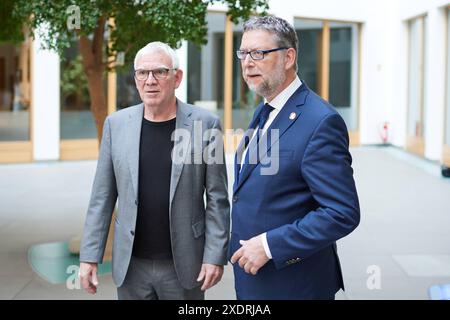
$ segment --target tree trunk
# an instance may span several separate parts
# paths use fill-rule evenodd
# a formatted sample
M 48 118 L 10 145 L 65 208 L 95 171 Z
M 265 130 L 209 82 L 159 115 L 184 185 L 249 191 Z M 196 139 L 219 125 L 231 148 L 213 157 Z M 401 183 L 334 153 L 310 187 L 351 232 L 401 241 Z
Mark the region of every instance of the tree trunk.
M 105 93 L 104 83 L 104 72 L 103 68 L 99 70 L 96 69 L 87 76 L 88 82 L 88 89 L 91 101 L 91 109 L 95 122 L 97 130 L 97 135 L 99 143 L 100 143 L 102 137 L 103 127 L 104 122 L 107 116 L 107 105 Z
M 106 91 L 104 79 L 104 75 L 106 70 L 106 66 L 104 62 L 104 36 L 106 17 L 100 17 L 93 35 L 92 41 L 85 35 L 81 35 L 79 39 L 79 48 L 82 58 L 83 68 L 88 81 L 88 89 L 91 100 L 91 109 L 95 122 L 97 130 L 97 137 L 100 145 L 102 134 L 104 121 L 107 115 L 107 105 L 105 93 Z

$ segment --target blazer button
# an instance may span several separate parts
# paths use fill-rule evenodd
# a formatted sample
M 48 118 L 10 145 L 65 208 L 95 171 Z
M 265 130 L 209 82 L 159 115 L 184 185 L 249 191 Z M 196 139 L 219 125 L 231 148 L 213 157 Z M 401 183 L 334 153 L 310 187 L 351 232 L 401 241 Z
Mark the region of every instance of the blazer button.
M 132 230 L 131 229 L 130 233 L 133 237 L 135 234 L 136 233 Z
M 238 201 L 238 197 L 237 196 L 233 196 L 233 203 L 236 203 Z
M 138 200 L 136 198 L 135 203 L 136 207 L 138 204 Z

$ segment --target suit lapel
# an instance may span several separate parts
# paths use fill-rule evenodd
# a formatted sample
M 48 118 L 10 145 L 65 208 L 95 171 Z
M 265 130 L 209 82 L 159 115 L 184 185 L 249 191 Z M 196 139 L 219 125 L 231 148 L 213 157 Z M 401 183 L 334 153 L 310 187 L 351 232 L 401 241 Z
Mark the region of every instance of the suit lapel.
M 136 112 L 131 113 L 129 116 L 127 126 L 127 137 L 128 153 L 127 155 L 128 163 L 132 180 L 132 185 L 137 199 L 138 195 L 138 186 L 139 164 L 139 159 L 140 143 L 142 123 L 144 108 L 142 103 L 136 110 Z
M 173 152 L 178 152 L 176 147 L 179 140 L 183 130 L 178 130 L 180 129 L 189 130 L 189 141 L 185 145 L 182 143 L 177 146 L 183 145 L 184 150 L 183 151 L 184 161 L 178 161 L 174 162 L 172 159 L 171 177 L 170 186 L 170 204 L 172 203 L 175 192 L 180 178 L 184 163 L 186 162 L 186 157 L 190 157 L 191 153 L 191 143 L 193 126 L 191 118 L 191 112 L 188 108 L 186 104 L 178 100 L 177 101 L 176 124 L 176 131 L 174 139 L 174 147 Z
M 264 152 L 259 156 L 256 164 L 247 164 L 240 173 L 238 183 L 236 184 L 234 192 L 238 191 L 238 190 L 256 167 L 259 164 L 260 160 L 264 158 L 275 143 L 278 143 L 279 140 L 283 135 L 297 120 L 300 116 L 301 112 L 300 106 L 304 105 L 306 98 L 309 93 L 309 89 L 304 82 L 288 100 L 270 126 L 261 138 L 261 141 L 265 141 L 269 144 Z M 252 149 L 248 151 L 256 155 L 256 143 L 252 144 L 248 147 Z M 272 137 L 271 129 L 279 129 L 279 135 Z M 291 119 L 293 114 L 295 114 L 295 118 Z

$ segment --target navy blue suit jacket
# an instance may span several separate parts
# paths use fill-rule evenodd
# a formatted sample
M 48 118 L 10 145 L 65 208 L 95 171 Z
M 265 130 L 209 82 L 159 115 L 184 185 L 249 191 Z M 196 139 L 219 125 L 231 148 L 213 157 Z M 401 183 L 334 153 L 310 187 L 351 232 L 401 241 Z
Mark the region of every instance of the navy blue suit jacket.
M 245 165 L 239 174 L 239 165 L 235 164 L 235 182 L 233 188 L 232 229 L 228 258 L 240 247 L 239 240 L 246 240 L 265 232 L 273 258 L 254 275 L 248 274 L 236 263 L 234 267 L 235 279 L 235 287 L 238 299 L 331 299 L 340 288 L 344 288 L 343 279 L 335 242 L 356 228 L 360 220 L 359 203 L 351 166 L 352 159 L 348 150 L 349 144 L 348 132 L 343 120 L 333 107 L 309 89 L 304 82 L 301 86 L 290 98 L 272 123 L 267 132 L 267 154 L 256 164 Z M 261 170 L 270 158 L 279 162 L 277 174 L 263 175 Z M 262 103 L 257 109 L 249 128 L 254 127 L 256 118 L 262 108 Z M 279 129 L 278 139 L 271 134 L 271 129 Z M 276 144 L 278 142 L 279 152 L 274 152 Z M 238 151 L 243 149 L 242 141 Z

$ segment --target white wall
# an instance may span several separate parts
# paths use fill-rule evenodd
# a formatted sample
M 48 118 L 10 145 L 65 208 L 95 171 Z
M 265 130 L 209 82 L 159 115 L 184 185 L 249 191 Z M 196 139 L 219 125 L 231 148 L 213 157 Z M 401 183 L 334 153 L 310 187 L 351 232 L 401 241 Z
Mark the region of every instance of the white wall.
M 33 135 L 33 156 L 34 160 L 55 160 L 59 159 L 59 151 L 60 130 L 59 126 L 60 120 L 60 87 L 59 83 L 60 67 L 59 58 L 57 53 L 41 50 L 38 32 L 36 32 L 37 38 L 33 43 L 32 60 L 32 85 L 33 121 L 32 125 Z
M 368 1 L 364 1 L 370 13 L 366 17 L 362 24 L 361 47 L 360 112 L 360 140 L 362 144 L 372 144 L 382 142 L 380 134 L 380 130 L 384 122 L 389 122 L 390 97 L 391 95 L 391 76 L 392 64 L 389 59 L 392 49 L 392 45 L 395 41 L 389 26 L 394 17 L 395 8 L 390 1 L 382 1 L 372 2 L 369 6 Z
M 417 16 L 425 14 L 429 11 L 434 9 L 439 8 L 443 9 L 445 6 L 450 5 L 450 0 L 394 0 L 399 3 L 399 17 L 403 20 L 409 19 Z

